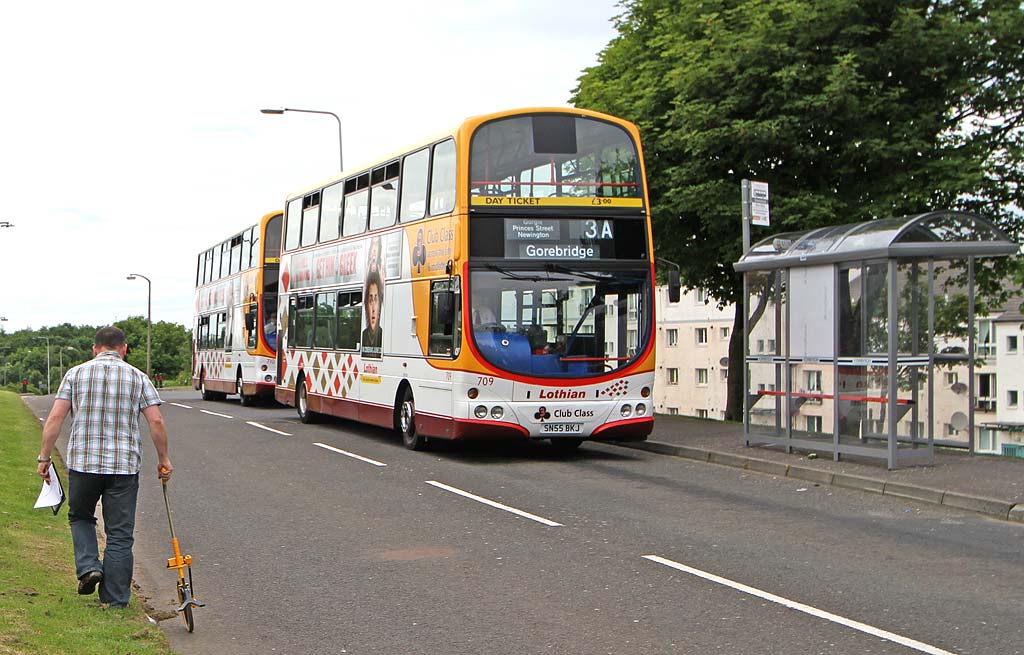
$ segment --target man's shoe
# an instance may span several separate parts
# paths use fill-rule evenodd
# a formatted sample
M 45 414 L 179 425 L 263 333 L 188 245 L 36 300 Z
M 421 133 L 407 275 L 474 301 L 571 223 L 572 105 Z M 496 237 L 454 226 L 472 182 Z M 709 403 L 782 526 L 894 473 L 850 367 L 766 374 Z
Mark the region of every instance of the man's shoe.
M 95 591 L 96 587 L 103 579 L 103 575 L 101 571 L 89 571 L 80 578 L 79 577 L 78 594 L 83 595 L 87 595 L 91 594 Z

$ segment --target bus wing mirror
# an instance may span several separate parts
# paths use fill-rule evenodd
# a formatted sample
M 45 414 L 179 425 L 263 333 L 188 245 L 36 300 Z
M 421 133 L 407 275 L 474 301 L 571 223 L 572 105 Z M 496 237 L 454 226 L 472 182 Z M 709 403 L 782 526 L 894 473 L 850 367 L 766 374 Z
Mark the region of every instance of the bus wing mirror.
M 681 291 L 680 272 L 676 270 L 670 270 L 668 274 L 668 290 L 670 302 L 675 303 L 679 302 Z

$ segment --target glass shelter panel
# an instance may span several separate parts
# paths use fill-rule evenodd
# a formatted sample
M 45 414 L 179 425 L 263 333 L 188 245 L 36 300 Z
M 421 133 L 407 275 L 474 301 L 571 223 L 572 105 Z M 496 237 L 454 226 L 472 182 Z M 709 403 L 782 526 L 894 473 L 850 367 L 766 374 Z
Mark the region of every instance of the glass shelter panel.
M 830 446 L 833 442 L 834 432 L 833 368 L 831 364 L 811 363 L 795 363 L 790 366 L 791 409 L 793 428 L 793 437 L 808 440 L 819 441 Z
M 783 351 L 782 339 L 786 332 L 784 322 L 785 317 L 783 271 L 750 272 L 746 276 L 748 297 L 746 306 L 748 310 L 747 323 L 748 335 L 746 358 L 748 370 L 748 398 L 751 429 L 761 434 L 776 436 L 785 436 L 789 427 L 785 393 L 786 385 L 784 365 L 777 360 Z
M 888 304 L 887 265 L 882 262 L 874 264 L 853 264 L 840 267 L 838 281 L 839 309 L 837 319 L 839 326 L 839 339 L 838 356 L 843 357 L 853 357 L 888 353 Z

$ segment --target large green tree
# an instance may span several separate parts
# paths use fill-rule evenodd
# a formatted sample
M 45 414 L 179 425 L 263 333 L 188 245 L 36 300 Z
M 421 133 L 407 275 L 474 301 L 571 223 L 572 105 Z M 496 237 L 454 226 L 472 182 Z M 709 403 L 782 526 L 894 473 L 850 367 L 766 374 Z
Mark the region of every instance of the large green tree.
M 573 96 L 574 104 L 619 115 L 638 123 L 644 142 L 657 254 L 679 263 L 687 286 L 707 288 L 720 303 L 737 303 L 737 317 L 730 347 L 730 399 L 726 417 L 738 420 L 742 410 L 742 282 L 731 266 L 741 256 L 740 183 L 743 178 L 769 182 L 772 190 L 772 233 L 953 208 L 975 211 L 999 223 L 1014 238 L 1019 238 L 1024 176 L 1024 15 L 1019 0 L 930 1 L 917 0 L 624 0 L 616 25 L 618 33 L 601 54 L 599 64 L 585 71 Z M 754 241 L 766 234 L 755 229 Z

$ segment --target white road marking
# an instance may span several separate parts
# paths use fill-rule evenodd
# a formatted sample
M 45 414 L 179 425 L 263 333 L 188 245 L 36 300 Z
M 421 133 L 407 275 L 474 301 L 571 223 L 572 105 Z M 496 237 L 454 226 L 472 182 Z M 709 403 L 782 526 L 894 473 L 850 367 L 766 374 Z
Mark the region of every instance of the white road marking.
M 833 622 L 931 655 L 955 655 L 955 653 L 878 628 L 794 601 L 673 561 L 654 555 L 644 555 L 643 558 L 701 578 L 784 606 L 791 609 Z
M 168 404 L 183 408 L 190 409 L 194 408 L 193 407 L 188 405 L 172 402 Z
M 235 417 L 228 415 L 214 412 L 203 409 L 200 410 L 200 411 L 207 414 L 220 417 L 231 419 Z
M 314 442 L 314 445 L 343 455 L 352 458 L 380 467 L 388 466 L 386 464 L 375 460 L 371 459 L 346 451 L 318 442 Z
M 247 424 L 261 429 L 281 435 L 286 436 L 293 436 L 289 433 L 284 432 L 269 427 L 253 421 L 246 421 Z
M 552 527 L 563 526 L 561 524 L 539 516 L 493 501 L 436 481 L 426 481 L 426 483 L 433 486 L 481 503 L 485 504 L 540 523 Z

